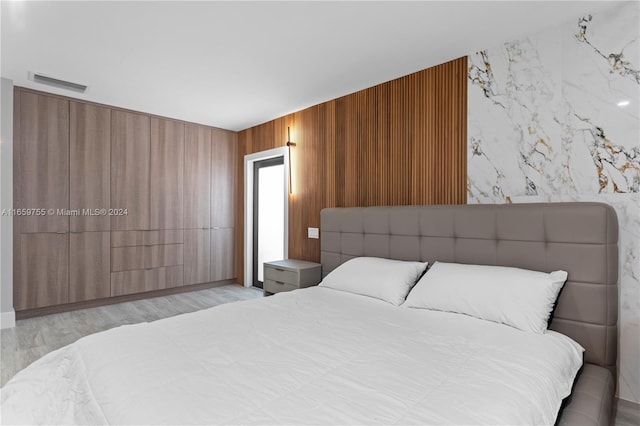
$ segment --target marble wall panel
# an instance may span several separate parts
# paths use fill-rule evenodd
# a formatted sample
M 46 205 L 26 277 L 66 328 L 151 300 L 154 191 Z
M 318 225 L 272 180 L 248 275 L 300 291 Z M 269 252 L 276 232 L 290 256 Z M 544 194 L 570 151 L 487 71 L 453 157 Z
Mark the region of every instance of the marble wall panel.
M 611 204 L 617 210 L 620 227 L 619 397 L 640 403 L 640 51 L 640 6 L 638 2 L 617 2 L 593 15 L 588 11 L 565 24 L 522 38 L 469 54 L 468 119 L 468 203 L 496 203 L 552 201 L 599 201 Z

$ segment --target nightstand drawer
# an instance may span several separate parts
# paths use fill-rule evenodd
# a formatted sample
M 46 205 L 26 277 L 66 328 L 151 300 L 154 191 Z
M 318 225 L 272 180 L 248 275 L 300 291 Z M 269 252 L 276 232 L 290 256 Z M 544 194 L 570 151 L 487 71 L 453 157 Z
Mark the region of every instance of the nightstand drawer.
M 265 265 L 264 270 L 264 274 L 265 280 L 270 280 L 287 283 L 292 285 L 297 284 L 298 280 L 296 271 L 293 271 L 275 267 L 270 265 Z
M 285 291 L 289 291 L 297 289 L 298 287 L 291 284 L 285 283 L 281 281 L 276 281 L 269 279 L 265 278 L 264 283 L 264 291 L 271 293 L 276 293 Z
M 321 281 L 321 265 L 317 263 L 307 261 L 292 259 L 287 259 L 275 261 L 264 262 L 264 279 L 263 286 L 265 295 L 298 289 L 316 285 Z

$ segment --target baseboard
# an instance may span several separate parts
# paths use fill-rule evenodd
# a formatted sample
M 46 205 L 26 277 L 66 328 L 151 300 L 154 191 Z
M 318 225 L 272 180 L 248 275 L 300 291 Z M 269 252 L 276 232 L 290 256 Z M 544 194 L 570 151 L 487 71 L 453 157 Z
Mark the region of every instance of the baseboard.
M 0 329 L 6 329 L 15 327 L 16 319 L 15 311 L 12 309 L 11 311 L 5 312 L 0 313 Z
M 175 287 L 127 295 L 116 296 L 107 298 L 52 306 L 18 311 L 16 314 L 16 319 L 21 320 L 40 316 L 91 308 L 113 304 L 126 302 L 155 297 L 159 297 L 174 294 L 194 291 L 236 283 L 236 279 L 230 279 L 213 282 Z
M 639 412 L 640 414 L 640 402 L 636 402 L 631 400 L 624 399 L 617 397 L 616 399 L 618 400 L 618 404 L 621 405 L 631 408 Z

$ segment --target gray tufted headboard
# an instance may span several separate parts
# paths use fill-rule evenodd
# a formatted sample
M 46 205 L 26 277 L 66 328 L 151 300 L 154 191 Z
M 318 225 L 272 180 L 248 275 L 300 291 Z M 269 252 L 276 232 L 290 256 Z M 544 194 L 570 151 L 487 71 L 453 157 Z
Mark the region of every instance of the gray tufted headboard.
M 360 256 L 369 256 L 405 260 L 438 261 L 509 266 L 549 272 L 563 268 L 569 273 L 568 280 L 561 293 L 550 328 L 570 336 L 585 348 L 585 362 L 609 368 L 616 378 L 617 338 L 618 223 L 614 209 L 610 205 L 599 203 L 539 203 L 535 204 L 416 206 L 337 208 L 323 209 L 321 213 L 321 261 L 324 276 L 346 260 Z

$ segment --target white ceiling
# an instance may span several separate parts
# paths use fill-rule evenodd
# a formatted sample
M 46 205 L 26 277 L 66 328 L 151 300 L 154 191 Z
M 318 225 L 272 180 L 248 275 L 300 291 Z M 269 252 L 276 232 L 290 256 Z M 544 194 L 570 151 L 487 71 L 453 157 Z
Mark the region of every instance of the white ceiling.
M 140 2 L 36 2 L 3 0 L 1 8 L 1 74 L 18 85 L 121 107 L 234 130 L 240 130 L 313 105 L 344 95 L 516 38 L 606 7 L 606 2 L 456 1 L 396 2 Z M 90 86 L 84 95 L 35 83 L 28 78 L 31 71 Z

